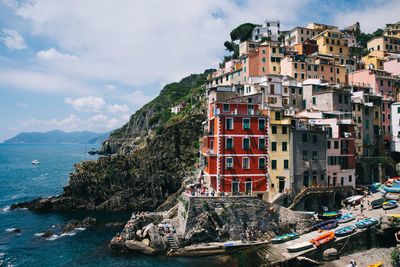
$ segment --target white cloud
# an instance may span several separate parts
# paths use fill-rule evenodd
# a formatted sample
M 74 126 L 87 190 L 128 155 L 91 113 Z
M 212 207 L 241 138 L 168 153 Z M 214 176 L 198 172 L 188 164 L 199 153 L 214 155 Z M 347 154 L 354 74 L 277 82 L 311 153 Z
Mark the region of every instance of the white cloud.
M 21 70 L 0 70 L 0 84 L 9 87 L 13 87 L 19 89 L 30 91 L 49 93 L 54 93 L 63 94 L 67 93 L 80 95 L 85 94 L 89 94 L 93 91 L 88 86 L 67 77 L 58 74 L 54 74 L 45 72 L 41 72 Z
M 28 109 L 30 106 L 28 104 L 20 102 L 18 102 L 17 101 L 16 106 L 21 108 Z
M 229 38 L 229 32 L 236 26 L 246 21 L 262 23 L 265 18 L 277 18 L 290 25 L 300 17 L 298 10 L 307 5 L 311 0 L 302 1 L 284 0 L 277 2 L 258 0 L 249 0 L 246 5 L 237 5 L 234 1 L 228 0 L 216 1 L 212 0 L 196 1 L 177 0 L 172 2 L 159 0 L 147 1 L 129 1 L 121 0 L 96 2 L 75 0 L 65 1 L 61 4 L 55 1 L 41 0 L 33 0 L 20 5 L 15 12 L 28 23 L 33 37 L 47 38 L 63 51 L 68 51 L 79 58 L 74 63 L 54 65 L 51 61 L 47 63 L 49 68 L 58 70 L 63 74 L 80 79 L 94 79 L 98 81 L 116 81 L 128 85 L 144 85 L 155 81 L 168 82 L 175 81 L 191 73 L 200 72 L 207 68 L 216 67 L 223 53 L 223 42 Z
M 115 86 L 111 84 L 107 84 L 105 87 L 106 89 L 112 91 L 116 89 L 116 86 Z
M 68 54 L 65 54 L 58 51 L 54 48 L 49 48 L 51 49 L 39 51 L 37 54 L 37 57 L 42 59 L 51 60 L 76 60 L 77 58 L 76 56 Z
M 114 113 L 122 113 L 127 112 L 129 111 L 129 107 L 127 105 L 123 105 L 115 104 L 113 105 L 109 105 L 107 108 L 109 112 Z
M 74 131 L 80 131 L 85 130 L 99 132 L 104 132 L 112 130 L 122 126 L 127 121 L 122 117 L 109 117 L 102 114 L 98 114 L 93 116 L 86 119 L 83 119 L 71 114 L 64 118 L 58 119 L 53 118 L 48 120 L 36 119 L 31 119 L 20 121 L 19 122 L 20 127 L 19 128 L 20 131 L 48 131 L 56 129 L 62 130 L 67 132 Z
M 345 10 L 342 12 L 338 12 L 335 17 L 334 22 L 342 27 L 350 25 L 356 22 L 360 22 L 361 29 L 362 31 L 372 33 L 378 28 L 384 28 L 386 23 L 393 23 L 398 22 L 400 18 L 399 14 L 400 8 L 400 1 L 398 0 L 392 1 L 372 0 L 365 3 L 361 9 L 355 10 Z
M 0 38 L 0 40 L 2 40 L 5 46 L 12 50 L 19 50 L 27 48 L 27 46 L 25 40 L 22 35 L 19 34 L 19 32 L 13 29 L 3 29 L 2 34 L 2 35 Z
M 90 112 L 101 112 L 106 105 L 106 104 L 105 100 L 101 97 L 89 96 L 85 96 L 87 97 L 81 97 L 73 99 L 74 98 L 67 98 L 65 99 L 65 103 L 72 106 L 75 110 L 79 111 Z
M 145 95 L 141 90 L 137 90 L 132 93 L 130 93 L 120 96 L 120 98 L 129 103 L 135 106 L 141 106 L 149 102 L 154 97 Z

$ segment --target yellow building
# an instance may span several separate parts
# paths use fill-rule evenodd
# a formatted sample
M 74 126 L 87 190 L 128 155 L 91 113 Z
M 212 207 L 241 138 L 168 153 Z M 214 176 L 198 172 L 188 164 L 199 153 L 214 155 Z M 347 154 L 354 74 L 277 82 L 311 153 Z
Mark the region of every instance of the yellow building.
M 372 64 L 374 69 L 378 69 L 383 70 L 383 63 L 385 60 L 386 55 L 387 57 L 387 53 L 383 51 L 372 51 L 367 55 L 362 58 L 365 68 L 369 68 L 371 65 Z
M 272 109 L 270 112 L 269 143 L 269 167 L 270 185 L 268 193 L 268 201 L 273 201 L 280 193 L 289 192 L 291 187 L 291 176 L 290 167 L 291 169 L 290 155 L 291 145 L 290 147 L 291 121 L 291 117 L 285 115 L 283 109 Z
M 313 38 L 317 42 L 319 54 L 332 55 L 344 57 L 348 57 L 349 53 L 349 48 L 346 44 L 346 41 L 341 32 L 337 30 L 328 29 Z

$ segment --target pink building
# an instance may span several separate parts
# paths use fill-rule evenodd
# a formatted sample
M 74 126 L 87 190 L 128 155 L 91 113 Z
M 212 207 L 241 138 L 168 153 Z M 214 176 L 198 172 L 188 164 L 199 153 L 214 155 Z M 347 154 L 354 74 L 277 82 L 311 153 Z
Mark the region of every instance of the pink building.
M 392 74 L 393 75 L 400 75 L 400 58 L 396 58 L 398 59 L 394 59 L 384 62 L 384 70 Z
M 348 74 L 348 80 L 350 85 L 353 86 L 371 87 L 373 91 L 372 93 L 376 95 L 382 96 L 382 125 L 381 132 L 384 136 L 385 142 L 390 142 L 390 106 L 395 100 L 395 80 L 391 74 L 391 73 L 385 71 L 372 69 L 363 69 Z

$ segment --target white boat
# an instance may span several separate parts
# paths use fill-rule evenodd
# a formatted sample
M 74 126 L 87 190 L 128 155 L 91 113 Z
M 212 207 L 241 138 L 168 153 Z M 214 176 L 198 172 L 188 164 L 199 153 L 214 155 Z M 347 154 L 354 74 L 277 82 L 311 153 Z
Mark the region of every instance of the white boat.
M 37 160 L 33 160 L 30 162 L 34 165 L 38 165 L 41 163 Z

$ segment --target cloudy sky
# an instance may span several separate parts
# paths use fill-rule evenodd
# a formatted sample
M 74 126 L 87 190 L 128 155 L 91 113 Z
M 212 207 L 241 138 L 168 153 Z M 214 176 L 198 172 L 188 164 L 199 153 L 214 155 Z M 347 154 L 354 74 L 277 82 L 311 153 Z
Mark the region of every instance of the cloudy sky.
M 331 0 L 171 0 L 70 0 L 66 1 L 48 0 L 0 0 L 0 142 L 22 131 L 43 131 L 58 129 L 66 131 L 87 130 L 102 132 L 114 129 L 124 124 L 132 113 L 158 94 L 162 86 L 192 73 L 198 73 L 207 68 L 216 67 L 225 53 L 223 43 L 229 36 L 231 29 L 244 22 L 262 23 L 265 18 L 281 20 L 282 30 L 313 21 L 344 26 L 359 21 L 363 31 L 371 32 L 387 23 L 400 20 L 400 0 L 371 0 L 361 1 Z

